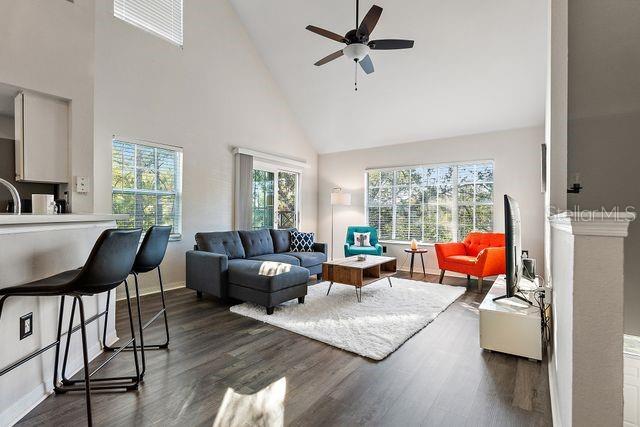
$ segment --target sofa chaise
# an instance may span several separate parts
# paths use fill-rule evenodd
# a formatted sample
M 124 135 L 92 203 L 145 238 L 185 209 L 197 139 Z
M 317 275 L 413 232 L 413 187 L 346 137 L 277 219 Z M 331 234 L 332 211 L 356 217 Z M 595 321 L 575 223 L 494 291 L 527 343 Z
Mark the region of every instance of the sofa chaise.
M 186 255 L 186 286 L 197 291 L 199 298 L 204 293 L 225 299 L 232 298 L 265 306 L 268 314 L 272 314 L 274 307 L 283 302 L 296 298 L 302 304 L 307 293 L 307 283 L 310 275 L 316 275 L 318 280 L 322 280 L 322 263 L 327 260 L 327 246 L 323 243 L 314 243 L 312 252 L 298 252 L 290 251 L 290 230 L 262 230 L 196 233 L 196 244 L 193 251 L 188 251 Z

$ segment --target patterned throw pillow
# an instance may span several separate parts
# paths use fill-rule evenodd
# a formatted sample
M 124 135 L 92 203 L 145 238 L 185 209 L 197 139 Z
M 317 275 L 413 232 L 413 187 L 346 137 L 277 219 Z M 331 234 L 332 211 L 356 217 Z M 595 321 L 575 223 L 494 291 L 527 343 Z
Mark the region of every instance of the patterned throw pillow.
M 371 247 L 370 238 L 370 232 L 361 233 L 357 232 L 354 232 L 354 245 L 360 247 Z
M 290 251 L 295 252 L 313 252 L 314 238 L 314 232 L 307 233 L 296 231 L 291 231 L 291 236 Z

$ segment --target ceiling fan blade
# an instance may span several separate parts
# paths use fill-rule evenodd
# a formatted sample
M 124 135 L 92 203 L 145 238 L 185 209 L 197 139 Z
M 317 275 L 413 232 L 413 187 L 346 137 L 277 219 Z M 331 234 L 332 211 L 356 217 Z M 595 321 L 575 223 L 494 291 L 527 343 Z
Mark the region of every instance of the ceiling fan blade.
M 368 45 L 371 49 L 380 50 L 385 50 L 404 49 L 411 48 L 415 45 L 413 40 L 389 39 L 383 39 L 381 40 L 374 40 L 369 42 Z
M 357 31 L 359 35 L 369 36 L 372 32 L 376 25 L 380 17 L 383 10 L 380 6 L 374 5 L 368 12 L 362 21 Z
M 358 62 L 366 74 L 370 74 L 374 72 L 374 68 L 373 64 L 369 55 L 368 55 Z
M 309 25 L 306 28 L 306 29 L 317 34 L 328 38 L 339 42 L 344 43 L 346 42 L 346 39 L 342 36 L 328 30 L 323 29 L 315 26 Z
M 315 63 L 314 65 L 319 66 L 323 65 L 340 57 L 343 56 L 343 51 L 339 50 L 323 58 Z

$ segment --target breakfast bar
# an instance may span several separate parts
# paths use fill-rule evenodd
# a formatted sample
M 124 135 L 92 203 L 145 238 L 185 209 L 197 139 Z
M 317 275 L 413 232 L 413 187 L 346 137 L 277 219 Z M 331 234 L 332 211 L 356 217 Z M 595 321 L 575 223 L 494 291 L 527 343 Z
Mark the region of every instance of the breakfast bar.
M 61 214 L 57 215 L 11 214 L 0 214 L 0 288 L 17 285 L 49 276 L 62 271 L 78 268 L 84 264 L 98 236 L 106 229 L 117 227 L 115 221 L 122 216 L 110 214 Z M 0 323 L 0 371 L 16 362 L 55 341 L 60 299 L 56 297 L 15 297 L 7 300 L 3 308 Z M 24 405 L 15 401 L 15 396 L 37 396 L 50 392 L 54 356 L 52 351 L 48 351 L 10 370 L 0 377 L 0 419 L 10 419 L 30 409 L 32 399 L 24 399 Z M 101 352 L 100 342 L 102 321 L 96 321 L 88 327 L 88 345 L 90 357 L 94 357 Z M 106 294 L 84 298 L 88 319 L 105 310 Z M 78 350 L 80 343 L 79 337 L 72 338 L 68 370 L 73 373 L 82 367 L 82 351 Z M 107 343 L 116 342 L 114 323 L 112 318 L 107 333 Z M 30 319 L 30 334 L 25 336 L 20 318 L 25 316 Z M 109 314 L 114 313 L 112 299 Z M 71 310 L 66 309 L 66 321 Z M 71 307 L 71 300 L 66 304 Z

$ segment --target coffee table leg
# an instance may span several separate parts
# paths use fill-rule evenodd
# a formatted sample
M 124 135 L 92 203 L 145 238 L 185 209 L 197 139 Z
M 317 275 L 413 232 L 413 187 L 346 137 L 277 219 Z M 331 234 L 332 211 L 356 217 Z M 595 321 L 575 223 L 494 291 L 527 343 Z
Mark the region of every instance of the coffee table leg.
M 355 288 L 357 300 L 360 304 L 362 297 L 362 287 L 356 286 L 355 287 Z M 359 293 L 358 291 L 359 289 Z
M 389 286 L 392 287 L 391 276 L 388 276 Z
M 424 262 L 423 255 L 422 253 L 420 254 L 422 266 L 423 271 L 423 275 L 426 275 L 425 267 Z
M 333 282 L 334 281 L 331 281 L 326 295 L 328 296 L 332 286 Z

